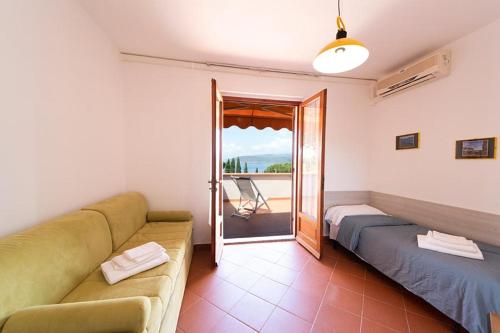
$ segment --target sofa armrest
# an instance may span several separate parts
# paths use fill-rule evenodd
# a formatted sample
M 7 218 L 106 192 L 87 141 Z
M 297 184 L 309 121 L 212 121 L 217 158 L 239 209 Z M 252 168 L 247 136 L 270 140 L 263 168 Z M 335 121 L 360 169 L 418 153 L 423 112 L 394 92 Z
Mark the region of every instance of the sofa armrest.
M 70 303 L 36 306 L 17 311 L 9 317 L 2 330 L 2 333 L 12 333 L 16 332 L 31 333 L 47 332 L 56 333 L 83 333 L 114 332 L 141 333 L 146 332 L 146 328 L 151 312 L 151 304 L 149 298 L 143 296 L 106 300 Z
M 189 221 L 192 219 L 192 215 L 190 211 L 174 210 L 169 211 L 149 211 L 147 215 L 147 222 L 176 222 Z

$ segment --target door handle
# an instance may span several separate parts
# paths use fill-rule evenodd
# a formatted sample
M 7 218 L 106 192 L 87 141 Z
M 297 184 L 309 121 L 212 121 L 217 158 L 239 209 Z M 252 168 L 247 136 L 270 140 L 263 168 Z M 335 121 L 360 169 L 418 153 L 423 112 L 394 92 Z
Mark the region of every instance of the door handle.
M 223 182 L 221 178 L 221 180 L 217 180 L 215 179 L 213 180 L 208 180 L 208 184 L 210 184 L 209 190 L 212 190 L 217 191 L 217 186 L 215 185 L 221 185 L 222 187 Z
M 209 188 L 209 190 L 213 191 L 217 191 L 217 186 L 215 185 L 223 183 L 221 182 L 223 181 L 214 180 L 209 180 L 208 183 L 212 185 Z

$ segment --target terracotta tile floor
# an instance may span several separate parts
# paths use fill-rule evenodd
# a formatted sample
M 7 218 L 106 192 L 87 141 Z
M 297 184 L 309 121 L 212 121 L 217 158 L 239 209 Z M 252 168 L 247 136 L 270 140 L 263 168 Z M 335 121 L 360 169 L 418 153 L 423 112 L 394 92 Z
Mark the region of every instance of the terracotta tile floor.
M 195 251 L 178 324 L 177 333 L 218 332 L 224 333 L 265 332 L 288 333 L 315 332 L 364 333 L 395 332 L 427 333 L 454 332 L 455 324 L 431 306 L 374 270 L 347 251 L 333 248 L 331 243 L 325 243 L 324 258 L 319 262 L 295 241 L 233 245 L 225 245 L 222 263 L 215 269 L 210 264 L 210 252 L 205 250 Z

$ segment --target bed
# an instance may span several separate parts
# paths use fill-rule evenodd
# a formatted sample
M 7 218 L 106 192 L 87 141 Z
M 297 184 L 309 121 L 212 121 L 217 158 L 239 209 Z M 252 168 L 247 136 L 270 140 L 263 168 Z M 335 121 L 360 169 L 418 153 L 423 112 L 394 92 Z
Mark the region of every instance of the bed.
M 418 248 L 416 234 L 426 234 L 428 229 L 382 213 L 375 215 L 345 215 L 338 226 L 335 238 L 340 244 L 354 253 L 369 264 L 413 293 L 421 297 L 472 333 L 489 333 L 488 313 L 493 312 L 500 313 L 500 248 L 487 244 L 476 242 L 483 253 L 485 261 L 465 258 Z M 332 226 L 334 221 L 325 218 Z

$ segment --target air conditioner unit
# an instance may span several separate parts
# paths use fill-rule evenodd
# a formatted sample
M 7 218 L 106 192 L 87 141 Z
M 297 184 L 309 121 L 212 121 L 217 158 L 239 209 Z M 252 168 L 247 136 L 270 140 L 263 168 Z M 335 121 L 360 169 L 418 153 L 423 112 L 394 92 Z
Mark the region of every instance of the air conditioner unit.
M 448 75 L 450 73 L 451 51 L 441 51 L 426 57 L 410 65 L 406 66 L 397 72 L 377 81 L 375 87 L 375 97 L 379 99 L 387 97 L 403 91 L 410 88 L 418 86 L 431 81 Z

